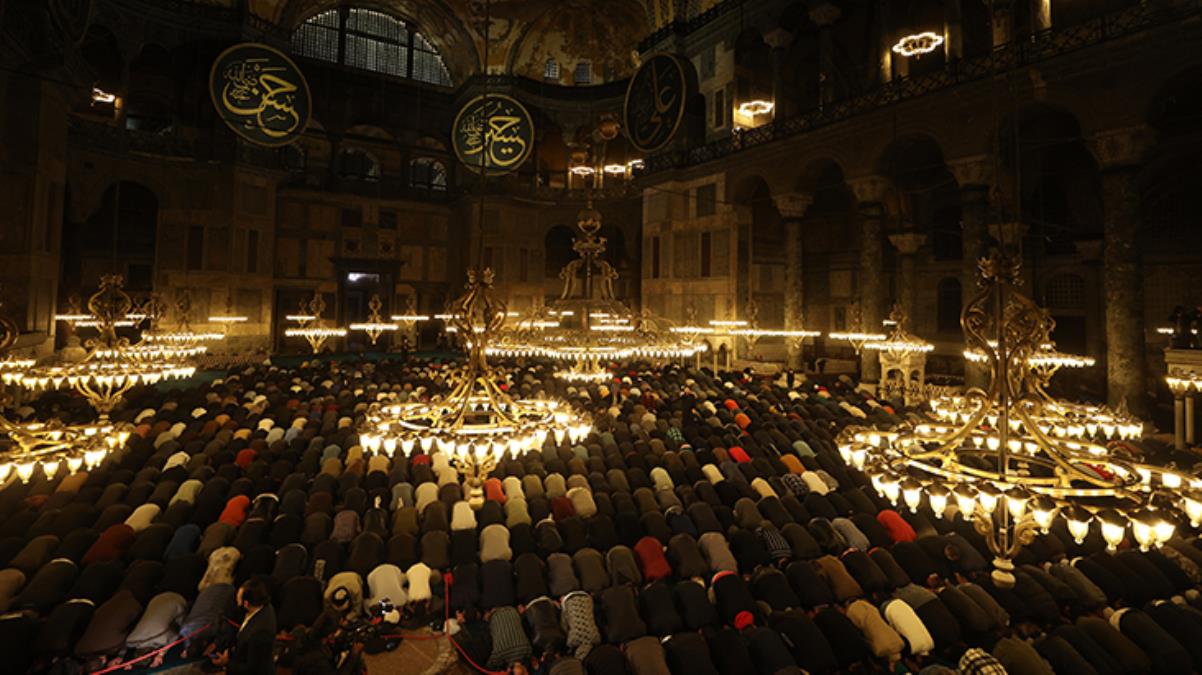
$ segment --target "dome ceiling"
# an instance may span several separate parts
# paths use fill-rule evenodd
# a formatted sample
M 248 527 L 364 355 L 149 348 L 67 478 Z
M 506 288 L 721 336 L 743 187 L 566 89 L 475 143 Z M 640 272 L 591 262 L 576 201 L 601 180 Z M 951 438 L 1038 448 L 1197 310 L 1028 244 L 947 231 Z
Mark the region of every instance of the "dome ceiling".
M 625 78 L 633 72 L 632 54 L 638 41 L 672 19 L 675 4 L 685 5 L 685 0 L 492 0 L 488 72 L 496 74 L 516 74 L 542 80 L 546 61 L 553 57 L 560 66 L 561 82 L 570 84 L 576 64 L 587 59 L 592 65 L 594 83 Z M 356 0 L 353 5 L 384 11 L 415 22 L 420 30 L 440 50 L 456 81 L 479 71 L 484 52 L 484 0 Z M 336 0 L 249 0 L 250 9 L 265 19 L 292 28 L 319 11 L 342 4 Z M 710 5 L 712 1 L 687 4 Z

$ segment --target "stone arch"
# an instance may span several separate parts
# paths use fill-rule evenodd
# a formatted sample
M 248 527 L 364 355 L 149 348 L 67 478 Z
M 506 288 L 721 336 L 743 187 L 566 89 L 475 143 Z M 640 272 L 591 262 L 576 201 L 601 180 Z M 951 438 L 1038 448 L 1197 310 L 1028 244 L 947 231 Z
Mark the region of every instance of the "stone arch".
M 106 26 L 94 23 L 89 29 L 80 48 L 81 55 L 97 76 L 92 85 L 111 94 L 124 92 L 126 60 L 116 34 Z
M 1030 104 L 1004 119 L 999 134 L 999 151 L 1002 171 L 1001 182 L 1009 188 L 1008 198 L 999 205 L 1004 216 L 1028 224 L 1027 241 L 1032 251 L 1052 255 L 1077 253 L 1076 242 L 1101 238 L 1102 210 L 1100 175 L 1095 157 L 1083 137 L 1077 117 L 1069 110 L 1045 104 Z
M 894 139 L 881 155 L 878 164 L 878 172 L 890 181 L 891 189 L 886 199 L 886 232 L 891 233 L 916 233 L 927 236 L 927 243 L 936 259 L 952 260 L 961 258 L 960 206 L 958 184 L 945 163 L 942 148 L 934 138 L 925 134 L 908 134 Z
M 770 47 L 765 43 L 761 31 L 754 27 L 747 27 L 736 37 L 734 45 L 734 61 L 735 89 L 733 107 L 737 108 L 740 103 L 752 100 L 772 100 L 772 77 L 773 67 Z
M 1202 219 L 1202 201 L 1197 196 L 1202 193 L 1202 118 L 1202 64 L 1180 70 L 1162 84 L 1148 106 L 1147 121 L 1155 133 L 1155 144 L 1149 155 L 1149 161 L 1139 176 L 1140 214 L 1139 249 L 1144 256 L 1176 256 L 1182 251 L 1202 250 L 1202 233 L 1197 225 Z M 1198 303 L 1202 298 L 1197 284 L 1186 281 L 1202 275 L 1202 264 L 1171 270 L 1145 268 L 1145 317 L 1156 321 L 1168 316 L 1176 305 Z
M 548 229 L 544 235 L 544 277 L 549 278 L 557 278 L 561 269 L 577 256 L 572 247 L 577 231 L 572 227 L 562 224 L 557 224 Z
M 740 318 L 745 318 L 747 300 L 754 299 L 758 307 L 758 320 L 761 325 L 782 326 L 784 319 L 785 232 L 782 221 L 773 200 L 772 190 L 761 176 L 747 176 L 734 186 L 734 201 L 738 212 L 737 281 L 737 295 L 735 302 Z
M 138 56 L 130 62 L 128 76 L 128 91 L 126 99 L 125 114 L 126 125 L 128 129 L 158 133 L 171 126 L 175 111 L 175 84 L 170 51 L 158 44 L 148 43 L 142 49 Z
M 141 183 L 128 180 L 113 181 L 101 194 L 98 207 L 81 221 L 74 220 L 64 223 L 63 246 L 63 292 L 77 292 L 82 295 L 96 286 L 102 274 L 117 273 L 125 276 L 127 288 L 134 290 L 152 290 L 155 270 L 159 213 L 161 202 L 155 191 Z

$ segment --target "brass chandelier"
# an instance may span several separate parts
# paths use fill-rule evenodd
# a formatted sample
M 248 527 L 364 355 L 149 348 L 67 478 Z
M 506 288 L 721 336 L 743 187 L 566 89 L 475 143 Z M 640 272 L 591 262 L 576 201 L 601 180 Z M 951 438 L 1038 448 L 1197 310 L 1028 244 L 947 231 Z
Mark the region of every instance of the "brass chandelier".
M 66 424 L 58 420 L 17 422 L 0 416 L 0 481 L 6 480 L 13 472 L 23 481 L 31 480 L 39 466 L 45 478 L 50 479 L 64 469 L 70 473 L 95 467 L 113 451 L 124 445 L 132 428 L 130 424 L 110 422 L 109 415 L 135 385 L 152 385 L 167 379 L 190 377 L 196 369 L 182 359 L 181 350 L 186 351 L 189 343 L 166 338 L 161 342 L 150 339 L 132 345 L 128 339 L 117 335 L 117 328 L 149 317 L 158 310 L 148 304 L 134 312 L 134 302 L 123 289 L 123 280 L 118 274 L 101 277 L 99 290 L 88 299 L 87 323 L 94 323 L 99 335 L 85 342 L 86 354 L 81 361 L 63 361 L 40 364 L 32 360 L 7 358 L 0 372 L 0 378 L 5 384 L 35 391 L 70 388 L 85 398 L 98 415 L 96 422 L 81 424 Z M 4 320 L 0 329 L 0 352 L 7 351 L 15 342 L 18 331 L 12 321 Z
M 123 278 L 119 275 L 101 276 L 99 290 L 89 298 L 87 305 L 90 315 L 95 318 L 99 335 L 85 342 L 86 356 L 79 362 L 58 362 L 5 371 L 0 376 L 4 383 L 35 391 L 70 388 L 84 396 L 103 421 L 107 420 L 109 413 L 122 401 L 125 394 L 136 385 L 152 385 L 164 380 L 189 377 L 194 374 L 196 368 L 179 360 L 165 358 L 153 350 L 136 349 L 127 338 L 118 336 L 116 329 L 131 312 L 133 301 L 123 289 Z
M 561 401 L 547 398 L 517 399 L 503 389 L 501 376 L 488 362 L 491 338 L 502 331 L 507 315 L 505 304 L 492 297 L 493 271 L 468 269 L 467 292 L 453 302 L 448 313 L 458 333 L 465 336 L 468 359 L 448 393 L 432 400 L 372 404 L 360 432 L 360 444 L 366 450 L 392 456 L 399 448 L 407 457 L 416 454 L 443 454 L 464 478 L 469 490 L 469 501 L 476 508 L 483 504 L 482 482 L 503 458 L 542 447 L 549 437 L 560 443 L 565 439 L 575 442 L 585 437 L 591 428 L 591 421 Z
M 511 329 L 502 331 L 489 339 L 487 354 L 504 357 L 528 356 L 548 358 L 570 364 L 555 373 L 562 379 L 580 381 L 602 381 L 612 376 L 605 368 L 607 362 L 635 359 L 668 359 L 690 357 L 705 350 L 705 344 L 697 341 L 694 335 L 675 333 L 667 321 L 648 312 L 634 312 L 614 296 L 614 284 L 620 275 L 604 257 L 607 239 L 598 235 L 601 225 L 601 215 L 590 202 L 578 214 L 579 235 L 572 246 L 578 257 L 564 265 L 559 274 L 562 284 L 559 299 L 531 314 L 519 316 Z
M 297 327 L 285 329 L 285 337 L 303 337 L 309 345 L 313 355 L 320 353 L 330 338 L 346 337 L 348 329 L 337 327 L 324 326 L 322 316 L 327 306 L 320 291 L 315 291 L 312 299 L 307 302 L 302 300 L 299 306 L 299 313 L 285 316 L 287 320 L 297 323 Z
M 1013 586 L 1014 557 L 1040 532 L 1047 533 L 1060 517 L 1078 545 L 1096 528 L 1111 550 L 1123 542 L 1128 531 L 1141 548 L 1159 546 L 1172 537 L 1183 511 L 1193 526 L 1202 525 L 1202 480 L 1170 468 L 1143 463 L 1121 455 L 1105 441 L 1138 437 L 1143 427 L 1120 407 L 1117 411 L 1056 400 L 1045 391 L 1052 374 L 1072 360 L 1048 358 L 1053 321 L 1048 313 L 1017 290 L 1019 262 L 1001 253 L 980 261 L 980 289 L 963 310 L 961 320 L 969 353 L 982 354 L 992 373 L 988 391 L 973 388 L 962 396 L 934 399 L 928 420 L 904 423 L 888 430 L 848 427 L 837 441 L 844 459 L 867 472 L 875 489 L 886 498 L 915 512 L 924 502 L 938 518 L 952 518 L 958 511 L 984 538 L 994 558 L 993 578 L 1001 587 Z

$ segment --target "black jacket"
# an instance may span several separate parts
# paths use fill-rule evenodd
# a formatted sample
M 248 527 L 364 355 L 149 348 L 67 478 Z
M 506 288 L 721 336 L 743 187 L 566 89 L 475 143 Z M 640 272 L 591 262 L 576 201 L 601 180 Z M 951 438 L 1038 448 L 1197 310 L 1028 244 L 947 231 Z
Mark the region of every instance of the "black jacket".
M 273 607 L 268 605 L 258 611 L 238 632 L 226 671 L 227 675 L 274 675 L 275 669 L 273 649 L 276 632 L 276 617 Z

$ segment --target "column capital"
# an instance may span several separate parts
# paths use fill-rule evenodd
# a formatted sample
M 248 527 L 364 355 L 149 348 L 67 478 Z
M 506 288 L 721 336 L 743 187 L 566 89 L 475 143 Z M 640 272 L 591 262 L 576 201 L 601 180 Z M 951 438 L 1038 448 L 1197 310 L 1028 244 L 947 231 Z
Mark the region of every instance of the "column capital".
M 1132 167 L 1142 164 L 1155 143 L 1155 132 L 1150 126 L 1140 125 L 1136 126 L 1102 131 L 1094 135 L 1090 140 L 1100 168 L 1104 170 Z
M 798 220 L 803 218 L 809 207 L 813 204 L 814 198 L 813 194 L 801 193 L 788 193 L 773 197 L 776 207 L 780 215 L 784 219 L 789 219 Z
M 813 2 L 808 12 L 808 16 L 812 22 L 820 27 L 825 27 L 831 25 L 841 17 L 841 9 L 833 3 L 826 0 L 820 0 L 817 2 Z
M 923 233 L 915 232 L 904 232 L 887 235 L 889 240 L 899 251 L 902 255 L 913 255 L 926 243 L 927 235 Z
M 785 50 L 792 44 L 794 37 L 793 33 L 783 28 L 777 28 L 769 31 L 763 35 L 763 39 L 766 44 L 774 50 Z
M 983 154 L 950 160 L 945 163 L 952 173 L 961 189 L 965 189 L 971 186 L 990 186 L 994 181 L 995 164 L 992 156 Z
M 890 185 L 890 181 L 885 177 L 877 175 L 870 175 L 848 181 L 849 186 L 853 192 L 857 201 L 861 203 L 881 203 Z

